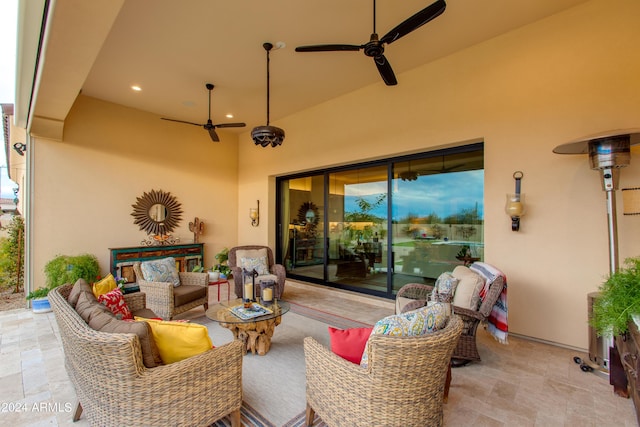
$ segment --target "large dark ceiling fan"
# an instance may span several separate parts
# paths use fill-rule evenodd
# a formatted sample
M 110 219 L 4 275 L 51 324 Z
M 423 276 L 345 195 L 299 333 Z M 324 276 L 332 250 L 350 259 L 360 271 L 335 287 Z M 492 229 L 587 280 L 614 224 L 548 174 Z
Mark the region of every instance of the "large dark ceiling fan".
M 160 118 L 163 120 L 172 121 L 176 122 L 189 124 L 202 127 L 209 132 L 212 141 L 216 142 L 220 141 L 219 137 L 215 130 L 217 128 L 245 127 L 247 125 L 244 123 L 229 123 L 213 124 L 211 117 L 211 92 L 215 86 L 210 83 L 206 83 L 206 88 L 209 92 L 208 112 L 209 111 L 207 123 L 201 124 L 185 121 L 175 119 L 165 118 Z
M 446 4 L 444 0 L 439 0 L 423 9 L 402 22 L 381 38 L 379 38 L 376 32 L 376 0 L 373 0 L 373 32 L 368 43 L 362 45 L 334 44 L 313 45 L 296 47 L 295 52 L 350 51 L 358 51 L 363 49 L 366 56 L 373 58 L 376 66 L 384 82 L 388 85 L 397 85 L 397 80 L 390 64 L 384 55 L 384 44 L 390 44 L 417 29 L 428 22 L 442 14 L 446 8 Z

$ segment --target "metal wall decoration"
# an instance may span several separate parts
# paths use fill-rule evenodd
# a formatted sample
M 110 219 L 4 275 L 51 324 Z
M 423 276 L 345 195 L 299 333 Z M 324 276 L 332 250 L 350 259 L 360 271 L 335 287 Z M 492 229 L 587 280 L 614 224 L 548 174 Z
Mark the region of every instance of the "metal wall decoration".
M 181 219 L 182 212 L 180 203 L 170 193 L 159 190 L 152 190 L 148 193 L 145 192 L 141 197 L 138 197 L 136 203 L 131 206 L 135 209 L 131 215 L 135 217 L 134 224 L 139 226 L 141 230 L 152 236 L 154 241 L 158 244 L 164 244 L 164 242 L 175 241 L 169 234 L 177 227 Z
M 203 222 L 197 217 L 195 217 L 193 222 L 189 222 L 189 230 L 194 233 L 194 240 L 193 238 L 194 243 L 198 243 L 199 241 L 199 237 L 204 231 L 204 222 Z

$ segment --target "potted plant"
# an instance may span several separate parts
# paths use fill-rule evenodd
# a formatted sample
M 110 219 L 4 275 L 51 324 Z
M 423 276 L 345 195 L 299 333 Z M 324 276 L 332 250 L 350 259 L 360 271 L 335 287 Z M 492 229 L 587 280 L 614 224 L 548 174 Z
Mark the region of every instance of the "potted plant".
M 613 273 L 599 288 L 600 295 L 594 300 L 593 311 L 590 323 L 595 329 L 599 336 L 608 335 L 618 336 L 627 332 L 629 323 L 634 320 L 632 316 L 640 314 L 640 257 L 626 259 L 624 263 L 625 267 Z
M 32 310 L 38 313 L 51 311 L 50 305 L 47 296 L 50 290 L 67 283 L 74 283 L 81 277 L 89 283 L 93 283 L 96 278 L 100 276 L 100 268 L 96 256 L 89 254 L 83 254 L 76 256 L 58 255 L 52 259 L 45 265 L 44 269 L 46 280 L 45 286 L 32 291 L 25 298 L 32 301 Z
M 219 262 L 212 268 L 213 273 L 216 271 L 220 273 L 219 277 L 224 279 L 228 278 L 231 274 L 231 269 L 228 265 L 228 260 L 229 248 L 223 248 L 219 253 L 215 255 L 215 259 Z

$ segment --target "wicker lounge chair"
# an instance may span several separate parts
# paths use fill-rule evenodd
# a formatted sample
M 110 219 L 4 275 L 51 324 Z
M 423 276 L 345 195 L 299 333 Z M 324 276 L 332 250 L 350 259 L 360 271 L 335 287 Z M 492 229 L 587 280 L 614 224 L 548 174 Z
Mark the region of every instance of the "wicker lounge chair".
M 140 262 L 134 262 L 133 267 L 137 282 L 142 292 L 146 293 L 147 297 L 147 306 L 152 310 L 160 317 L 165 320 L 170 320 L 175 316 L 190 310 L 200 305 L 204 306 L 205 312 L 208 307 L 208 296 L 209 290 L 207 273 L 184 272 L 178 272 L 181 284 L 178 288 L 174 288 L 173 284 L 169 282 L 154 282 L 145 280 L 140 267 Z
M 477 329 L 480 323 L 486 321 L 499 297 L 502 290 L 504 282 L 502 277 L 498 277 L 492 283 L 487 294 L 477 311 L 453 305 L 453 312 L 461 317 L 464 323 L 463 331 L 452 357 L 452 362 L 453 366 L 460 366 L 468 363 L 472 361 L 481 361 L 476 344 L 476 335 Z M 401 312 L 406 312 L 426 305 L 434 286 L 415 283 L 411 283 L 403 286 L 397 293 L 396 298 L 406 298 L 416 300 L 410 302 L 401 309 Z
M 352 427 L 365 426 L 409 427 L 414 426 L 440 426 L 443 422 L 443 403 L 445 383 L 450 359 L 462 329 L 462 321 L 455 314 L 444 329 L 427 335 L 406 337 L 375 335 L 370 337 L 368 344 L 369 366 L 365 368 L 341 358 L 309 336 L 304 339 L 306 370 L 306 392 L 307 404 L 306 425 L 310 426 L 316 413 L 327 425 Z
M 238 340 L 178 362 L 147 369 L 143 363 L 140 341 L 135 334 L 98 332 L 90 327 L 66 300 L 73 286 L 69 284 L 56 288 L 49 293 L 49 299 L 55 315 L 65 355 L 65 367 L 77 393 L 78 405 L 74 417 L 74 422 L 84 413 L 90 424 L 100 426 L 206 426 L 229 414 L 234 426 L 240 427 L 240 409 L 242 402 L 242 378 L 243 346 Z
M 280 299 L 284 291 L 286 276 L 286 271 L 283 265 L 275 263 L 272 249 L 266 246 L 248 245 L 246 246 L 241 246 L 230 248 L 228 256 L 228 264 L 232 271 L 234 283 L 235 292 L 238 297 L 242 297 L 243 293 L 243 277 L 241 265 L 241 261 L 238 254 L 242 254 L 242 251 L 248 251 L 265 250 L 267 255 L 267 265 L 271 274 L 267 277 L 275 281 L 275 296 Z M 256 278 L 256 283 L 259 283 L 260 276 Z

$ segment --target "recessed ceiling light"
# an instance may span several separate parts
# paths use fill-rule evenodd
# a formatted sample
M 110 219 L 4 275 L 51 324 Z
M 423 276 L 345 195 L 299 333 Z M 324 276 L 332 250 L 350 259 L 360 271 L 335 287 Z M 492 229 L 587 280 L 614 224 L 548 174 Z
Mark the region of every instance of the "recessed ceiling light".
M 142 90 L 140 86 L 136 85 L 132 85 L 131 88 L 133 91 L 137 91 L 138 92 Z
M 234 117 L 234 115 L 230 113 L 228 114 L 226 114 L 226 118 L 229 118 L 230 119 Z

